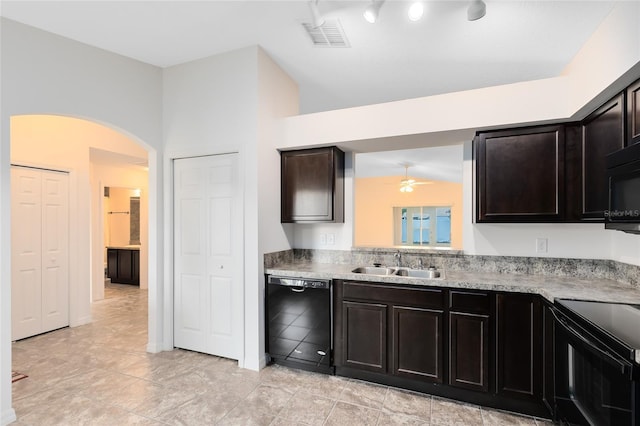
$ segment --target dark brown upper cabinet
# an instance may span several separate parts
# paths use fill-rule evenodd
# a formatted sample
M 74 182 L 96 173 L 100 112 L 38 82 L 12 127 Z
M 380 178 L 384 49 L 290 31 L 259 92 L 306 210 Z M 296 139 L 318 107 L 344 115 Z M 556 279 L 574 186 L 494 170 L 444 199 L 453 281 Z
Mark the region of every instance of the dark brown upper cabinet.
M 475 140 L 476 178 L 476 222 L 550 222 L 563 220 L 565 207 L 564 203 L 565 181 L 564 169 L 565 161 L 565 134 L 563 125 L 555 125 L 484 132 L 478 133 Z
M 344 222 L 344 153 L 336 147 L 319 148 L 281 152 L 281 223 Z
M 627 138 L 627 145 L 631 145 L 640 142 L 640 79 L 627 88 L 626 93 L 626 100 Z
M 592 113 L 582 123 L 582 140 L 580 152 L 582 173 L 581 188 L 580 219 L 587 219 L 604 220 L 604 211 L 608 206 L 608 187 L 606 175 L 606 156 L 610 153 L 625 147 L 624 115 L 624 94 L 620 94 Z

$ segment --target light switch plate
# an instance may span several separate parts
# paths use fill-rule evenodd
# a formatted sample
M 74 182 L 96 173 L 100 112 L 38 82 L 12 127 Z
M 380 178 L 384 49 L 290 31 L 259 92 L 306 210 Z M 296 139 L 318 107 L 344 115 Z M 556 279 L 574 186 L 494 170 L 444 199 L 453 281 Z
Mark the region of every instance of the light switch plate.
M 548 239 L 546 238 L 536 238 L 536 253 L 547 253 L 548 251 Z

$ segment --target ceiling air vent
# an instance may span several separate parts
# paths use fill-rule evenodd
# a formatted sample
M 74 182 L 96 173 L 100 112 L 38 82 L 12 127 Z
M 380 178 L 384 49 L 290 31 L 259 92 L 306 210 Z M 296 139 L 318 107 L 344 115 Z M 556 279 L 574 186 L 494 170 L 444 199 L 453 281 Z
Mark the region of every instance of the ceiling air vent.
M 326 20 L 322 26 L 314 27 L 312 23 L 302 23 L 303 27 L 309 35 L 314 46 L 321 47 L 350 47 L 343 30 L 338 20 Z

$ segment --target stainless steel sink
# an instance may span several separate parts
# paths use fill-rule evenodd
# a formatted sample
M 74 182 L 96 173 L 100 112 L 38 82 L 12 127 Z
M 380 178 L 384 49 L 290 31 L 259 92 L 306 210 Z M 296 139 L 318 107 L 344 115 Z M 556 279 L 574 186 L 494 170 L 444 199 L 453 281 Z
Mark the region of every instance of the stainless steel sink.
M 441 272 L 434 269 L 419 269 L 399 268 L 395 273 L 396 275 L 401 276 L 413 278 L 435 279 L 441 277 Z
M 395 268 L 386 267 L 366 266 L 356 268 L 351 272 L 356 273 L 374 275 L 392 275 L 396 272 Z

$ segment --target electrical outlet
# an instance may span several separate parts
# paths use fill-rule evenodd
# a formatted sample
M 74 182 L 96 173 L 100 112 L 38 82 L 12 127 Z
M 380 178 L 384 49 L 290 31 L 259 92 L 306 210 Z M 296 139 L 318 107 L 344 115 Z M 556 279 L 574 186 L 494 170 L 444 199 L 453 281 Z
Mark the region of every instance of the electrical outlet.
M 547 253 L 548 249 L 548 239 L 546 238 L 536 238 L 536 253 Z
M 330 245 L 334 245 L 335 243 L 335 234 L 331 233 L 327 234 L 327 244 Z
M 320 234 L 320 244 L 322 245 L 326 245 L 327 243 L 327 235 L 325 234 Z

